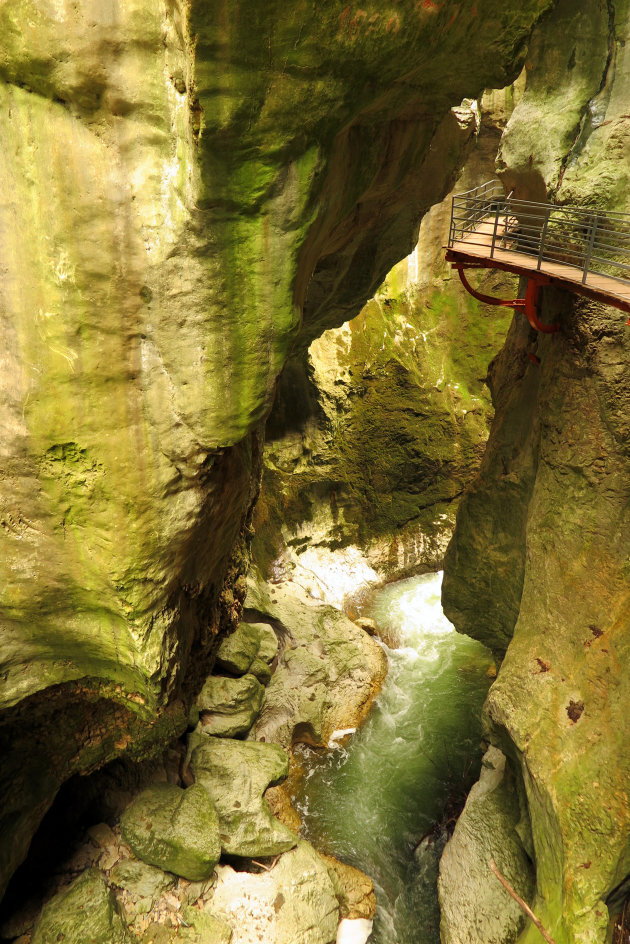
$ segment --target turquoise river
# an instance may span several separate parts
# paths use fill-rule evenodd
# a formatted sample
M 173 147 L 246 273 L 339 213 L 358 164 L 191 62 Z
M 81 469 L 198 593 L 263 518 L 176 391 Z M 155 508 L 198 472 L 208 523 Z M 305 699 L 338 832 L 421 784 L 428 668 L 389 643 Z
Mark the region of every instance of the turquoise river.
M 364 871 L 374 879 L 378 905 L 370 944 L 439 944 L 439 911 L 437 901 L 437 867 L 447 832 L 480 768 L 481 710 L 490 682 L 491 656 L 480 644 L 457 633 L 443 615 L 440 602 L 441 574 L 430 574 L 394 583 L 377 593 L 366 615 L 373 617 L 392 647 L 385 646 L 389 661 L 389 674 L 366 725 L 342 745 L 324 752 L 298 747 L 308 770 L 295 800 L 304 820 L 304 835 L 321 849 Z

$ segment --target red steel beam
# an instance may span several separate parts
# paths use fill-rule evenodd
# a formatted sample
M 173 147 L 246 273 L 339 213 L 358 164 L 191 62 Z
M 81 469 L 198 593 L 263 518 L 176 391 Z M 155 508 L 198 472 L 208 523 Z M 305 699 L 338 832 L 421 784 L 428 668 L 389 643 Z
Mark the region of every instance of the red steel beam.
M 534 277 L 541 284 L 551 284 L 566 291 L 570 291 L 614 307 L 630 314 L 630 303 L 620 297 L 562 277 L 553 275 L 543 275 L 542 273 L 494 258 L 485 258 L 452 250 L 445 246 L 446 252 L 446 260 L 456 267 L 475 268 L 490 268 L 508 272 L 528 278 Z
M 479 268 L 484 266 L 475 266 L 470 263 L 461 263 L 455 262 L 453 263 L 466 290 L 475 298 L 485 304 L 507 307 L 523 311 L 530 325 L 536 330 L 542 333 L 555 333 L 560 329 L 558 324 L 548 325 L 539 320 L 537 307 L 541 283 L 548 283 L 549 279 L 545 276 L 539 276 L 535 278 L 528 278 L 525 298 L 506 300 L 487 295 L 478 291 L 472 287 L 465 274 L 464 269 L 474 267 Z

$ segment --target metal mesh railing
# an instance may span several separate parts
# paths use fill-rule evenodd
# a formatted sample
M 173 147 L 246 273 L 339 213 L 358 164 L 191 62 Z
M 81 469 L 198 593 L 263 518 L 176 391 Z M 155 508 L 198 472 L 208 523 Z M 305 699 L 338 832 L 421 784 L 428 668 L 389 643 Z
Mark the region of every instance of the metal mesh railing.
M 465 240 L 467 247 L 480 246 L 492 259 L 499 250 L 510 250 L 536 258 L 538 270 L 546 263 L 559 263 L 580 271 L 585 284 L 590 273 L 607 276 L 623 282 L 630 282 L 630 215 L 609 211 L 593 211 L 577 207 L 538 203 L 505 197 L 501 183 L 495 180 L 453 197 L 449 245 Z

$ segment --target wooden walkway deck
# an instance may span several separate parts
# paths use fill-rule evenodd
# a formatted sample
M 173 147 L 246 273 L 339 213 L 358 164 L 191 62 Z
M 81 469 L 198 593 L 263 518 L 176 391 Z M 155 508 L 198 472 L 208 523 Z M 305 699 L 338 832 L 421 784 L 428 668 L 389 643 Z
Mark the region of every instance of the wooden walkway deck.
M 500 269 L 527 277 L 538 275 L 541 282 L 548 282 L 566 290 L 578 293 L 613 306 L 626 312 L 630 312 L 630 282 L 604 275 L 588 272 L 584 282 L 582 269 L 568 264 L 542 259 L 539 265 L 537 256 L 518 250 L 518 234 L 515 226 L 501 236 L 501 228 L 495 239 L 494 252 L 492 248 L 495 223 L 494 217 L 487 217 L 478 224 L 474 230 L 453 241 L 448 248 L 447 259 L 455 264 L 476 265 Z

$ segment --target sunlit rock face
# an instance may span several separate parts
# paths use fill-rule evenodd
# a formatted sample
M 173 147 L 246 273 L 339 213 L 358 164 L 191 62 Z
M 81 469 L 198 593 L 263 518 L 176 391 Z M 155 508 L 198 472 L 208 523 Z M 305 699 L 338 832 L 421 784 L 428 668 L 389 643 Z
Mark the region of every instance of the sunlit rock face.
M 0 269 L 0 383 L 3 392 L 0 494 L 2 533 L 2 691 L 5 794 L 2 823 L 15 837 L 2 842 L 3 876 L 24 856 L 33 829 L 63 779 L 130 748 L 140 752 L 184 725 L 183 701 L 207 668 L 217 632 L 236 618 L 243 595 L 248 511 L 254 500 L 261 456 L 257 430 L 269 409 L 277 377 L 291 344 L 354 315 L 396 260 L 410 250 L 420 215 L 435 199 L 433 174 L 443 181 L 458 166 L 462 134 L 450 109 L 465 97 L 512 80 L 523 64 L 528 32 L 552 0 L 369 3 L 361 7 L 332 3 L 191 0 L 82 0 L 5 0 L 0 6 Z M 24 761 L 19 741 L 35 737 Z
M 628 690 L 624 671 L 630 652 L 628 481 L 630 477 L 630 388 L 628 377 L 630 334 L 624 312 L 548 289 L 543 300 L 543 319 L 561 323 L 558 335 L 536 336 L 518 316 L 491 372 L 496 418 L 480 475 L 461 507 L 455 535 L 447 557 L 444 591 L 445 611 L 460 629 L 481 639 L 505 657 L 486 704 L 491 736 L 511 757 L 528 807 L 520 828 L 536 867 L 537 890 L 532 906 L 557 944 L 605 941 L 608 922 L 620 906 L 610 894 L 630 871 L 630 817 L 627 793 L 630 780 Z M 628 184 L 630 61 L 628 3 L 605 6 L 585 0 L 579 3 L 561 2 L 533 39 L 528 59 L 528 87 L 503 139 L 500 168 L 505 178 L 521 187 L 524 196 L 534 196 L 536 181 L 556 201 L 627 212 L 630 204 Z M 521 937 L 528 944 L 540 938 L 532 926 Z
M 263 485 L 254 516 L 256 535 L 252 551 L 261 568 L 299 580 L 325 570 L 323 591 L 329 602 L 332 583 L 345 582 L 341 597 L 351 609 L 366 592 L 365 584 L 439 568 L 453 528 L 458 499 L 476 473 L 484 451 L 492 410 L 485 379 L 489 362 L 501 348 L 511 320 L 511 310 L 487 306 L 471 297 L 445 259 L 443 246 L 448 242 L 453 193 L 434 205 L 422 219 L 418 241 L 411 253 L 397 264 L 359 314 L 347 324 L 327 332 L 290 358 L 282 375 L 266 431 Z M 521 78 L 512 86 L 486 93 L 479 102 L 465 102 L 457 114 L 477 129 L 466 147 L 466 160 L 454 188 L 459 193 L 493 177 L 499 139 L 522 88 Z M 482 269 L 468 275 L 485 294 L 517 297 L 518 278 L 508 273 Z M 368 562 L 369 573 L 353 564 L 362 555 Z

